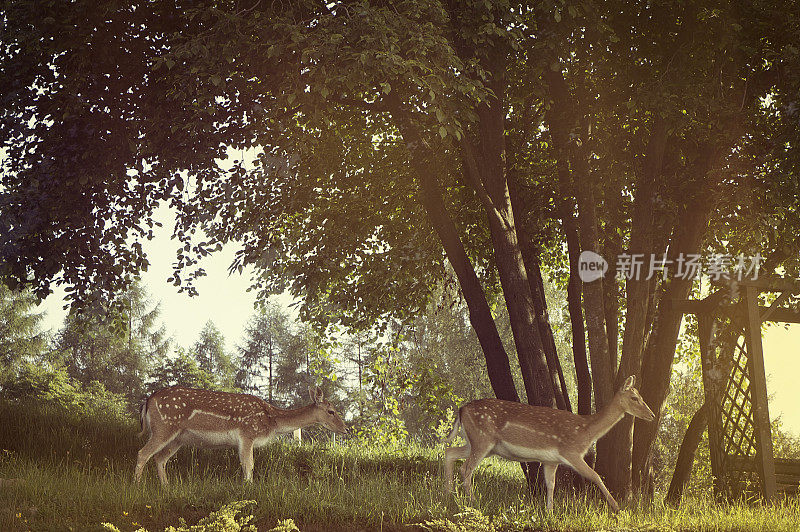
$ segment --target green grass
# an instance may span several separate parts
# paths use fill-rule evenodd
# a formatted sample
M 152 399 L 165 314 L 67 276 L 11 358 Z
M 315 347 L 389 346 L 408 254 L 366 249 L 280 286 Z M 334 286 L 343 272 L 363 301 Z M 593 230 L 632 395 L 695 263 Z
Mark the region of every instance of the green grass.
M 462 498 L 441 494 L 441 450 L 414 445 L 401 449 L 382 448 L 358 442 L 335 445 L 299 445 L 283 439 L 257 452 L 253 483 L 243 485 L 235 451 L 181 451 L 167 466 L 172 485 L 164 490 L 157 484 L 152 463 L 147 465 L 145 483 L 136 486 L 131 477 L 136 453 L 142 442 L 137 440 L 135 423 L 110 420 L 95 422 L 58 414 L 56 410 L 44 408 L 9 409 L 0 402 L 0 478 L 20 480 L 13 486 L 0 487 L 0 530 L 102 530 L 101 522 L 111 523 L 126 532 L 141 526 L 153 532 L 178 523 L 180 516 L 191 524 L 232 501 L 253 500 L 257 503 L 244 511 L 252 513 L 257 530 L 268 530 L 284 519 L 293 519 L 301 530 L 400 530 L 425 528 L 438 530 L 797 530 L 800 508 L 797 499 L 772 506 L 722 505 L 703 500 L 691 501 L 676 510 L 656 505 L 629 506 L 617 515 L 611 514 L 597 497 L 572 497 L 556 491 L 556 509 L 551 515 L 541 510 L 541 501 L 528 496 L 518 465 L 499 460 L 485 460 L 475 479 L 476 499 L 473 511 Z

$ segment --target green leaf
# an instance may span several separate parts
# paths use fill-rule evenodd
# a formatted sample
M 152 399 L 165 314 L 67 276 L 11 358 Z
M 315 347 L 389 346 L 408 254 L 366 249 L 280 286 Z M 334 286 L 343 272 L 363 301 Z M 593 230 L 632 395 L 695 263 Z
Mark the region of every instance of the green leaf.
M 441 138 L 445 138 L 447 135 L 447 131 L 446 127 L 442 126 L 440 126 L 439 129 L 439 133 L 441 137 Z

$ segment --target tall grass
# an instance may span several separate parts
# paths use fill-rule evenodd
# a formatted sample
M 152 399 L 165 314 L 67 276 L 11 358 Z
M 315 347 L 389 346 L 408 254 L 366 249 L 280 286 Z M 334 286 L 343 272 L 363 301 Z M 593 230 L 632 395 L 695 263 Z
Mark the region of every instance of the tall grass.
M 441 494 L 441 450 L 412 444 L 404 447 L 386 447 L 355 441 L 334 445 L 324 443 L 299 445 L 283 439 L 257 452 L 253 483 L 243 484 L 235 451 L 183 450 L 167 466 L 172 485 L 162 490 L 155 477 L 153 466 L 149 464 L 143 485 L 136 485 L 131 478 L 136 452 L 143 442 L 136 440 L 138 425 L 132 420 L 86 419 L 48 407 L 29 405 L 22 407 L 0 403 L 0 478 L 20 480 L 14 485 L 0 488 L 0 530 L 102 530 L 101 522 L 111 523 L 124 532 L 142 526 L 153 532 L 177 523 L 180 516 L 190 524 L 231 501 L 255 500 L 254 521 L 259 530 L 268 530 L 283 519 L 292 519 L 303 530 L 397 530 L 426 528 L 430 530 L 671 530 L 675 529 L 728 530 L 796 530 L 800 507 L 796 500 L 769 507 L 717 504 L 699 499 L 676 510 L 659 505 L 630 506 L 618 515 L 610 514 L 602 501 L 592 496 L 575 499 L 557 491 L 555 512 L 548 514 L 526 492 L 518 465 L 499 460 L 486 460 L 478 470 L 475 481 L 476 499 L 470 506 L 461 498 Z

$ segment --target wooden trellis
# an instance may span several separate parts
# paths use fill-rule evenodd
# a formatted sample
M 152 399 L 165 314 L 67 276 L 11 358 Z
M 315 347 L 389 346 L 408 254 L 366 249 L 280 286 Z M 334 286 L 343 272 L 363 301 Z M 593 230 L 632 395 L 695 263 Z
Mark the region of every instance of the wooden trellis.
M 697 317 L 705 399 L 708 415 L 708 429 L 715 494 L 725 497 L 750 497 L 760 494 L 765 500 L 772 500 L 779 492 L 797 493 L 800 482 L 800 460 L 775 459 L 773 452 L 760 324 L 765 321 L 800 323 L 800 313 L 780 306 L 793 294 L 800 293 L 800 283 L 784 279 L 741 280 L 720 290 L 703 300 L 680 301 L 683 312 L 694 313 Z M 771 307 L 759 307 L 759 295 L 763 292 L 779 293 Z

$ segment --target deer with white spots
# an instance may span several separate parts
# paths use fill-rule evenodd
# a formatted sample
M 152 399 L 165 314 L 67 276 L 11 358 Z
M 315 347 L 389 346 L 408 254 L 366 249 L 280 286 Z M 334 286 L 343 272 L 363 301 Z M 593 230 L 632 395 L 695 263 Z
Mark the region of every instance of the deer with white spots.
M 245 482 L 252 480 L 254 447 L 263 446 L 276 435 L 290 433 L 301 428 L 317 424 L 336 432 L 346 433 L 346 426 L 332 405 L 325 400 L 321 389 L 309 390 L 313 403 L 297 409 L 283 409 L 276 407 L 253 395 L 215 391 L 174 386 L 160 390 L 149 397 L 141 408 L 140 415 L 142 427 L 141 437 L 149 431 L 150 437 L 138 454 L 135 474 L 136 482 L 140 481 L 144 466 L 152 456 L 155 460 L 158 476 L 163 486 L 168 483 L 165 468 L 167 461 L 184 445 L 207 448 L 233 447 L 237 448 Z
M 472 475 L 476 467 L 485 457 L 495 455 L 514 461 L 537 461 L 542 463 L 547 491 L 546 509 L 552 510 L 556 470 L 560 464 L 567 465 L 599 487 L 614 512 L 620 508 L 599 476 L 583 459 L 589 448 L 627 414 L 650 421 L 656 418 L 634 387 L 635 377 L 631 375 L 610 402 L 594 415 L 580 416 L 567 411 L 495 399 L 479 399 L 460 407 L 450 435 L 444 443 L 450 443 L 461 431 L 467 444 L 463 446 L 447 448 L 445 452 L 445 480 L 447 491 L 453 492 L 453 465 L 456 460 L 465 459 L 462 469 L 464 489 L 472 500 Z

